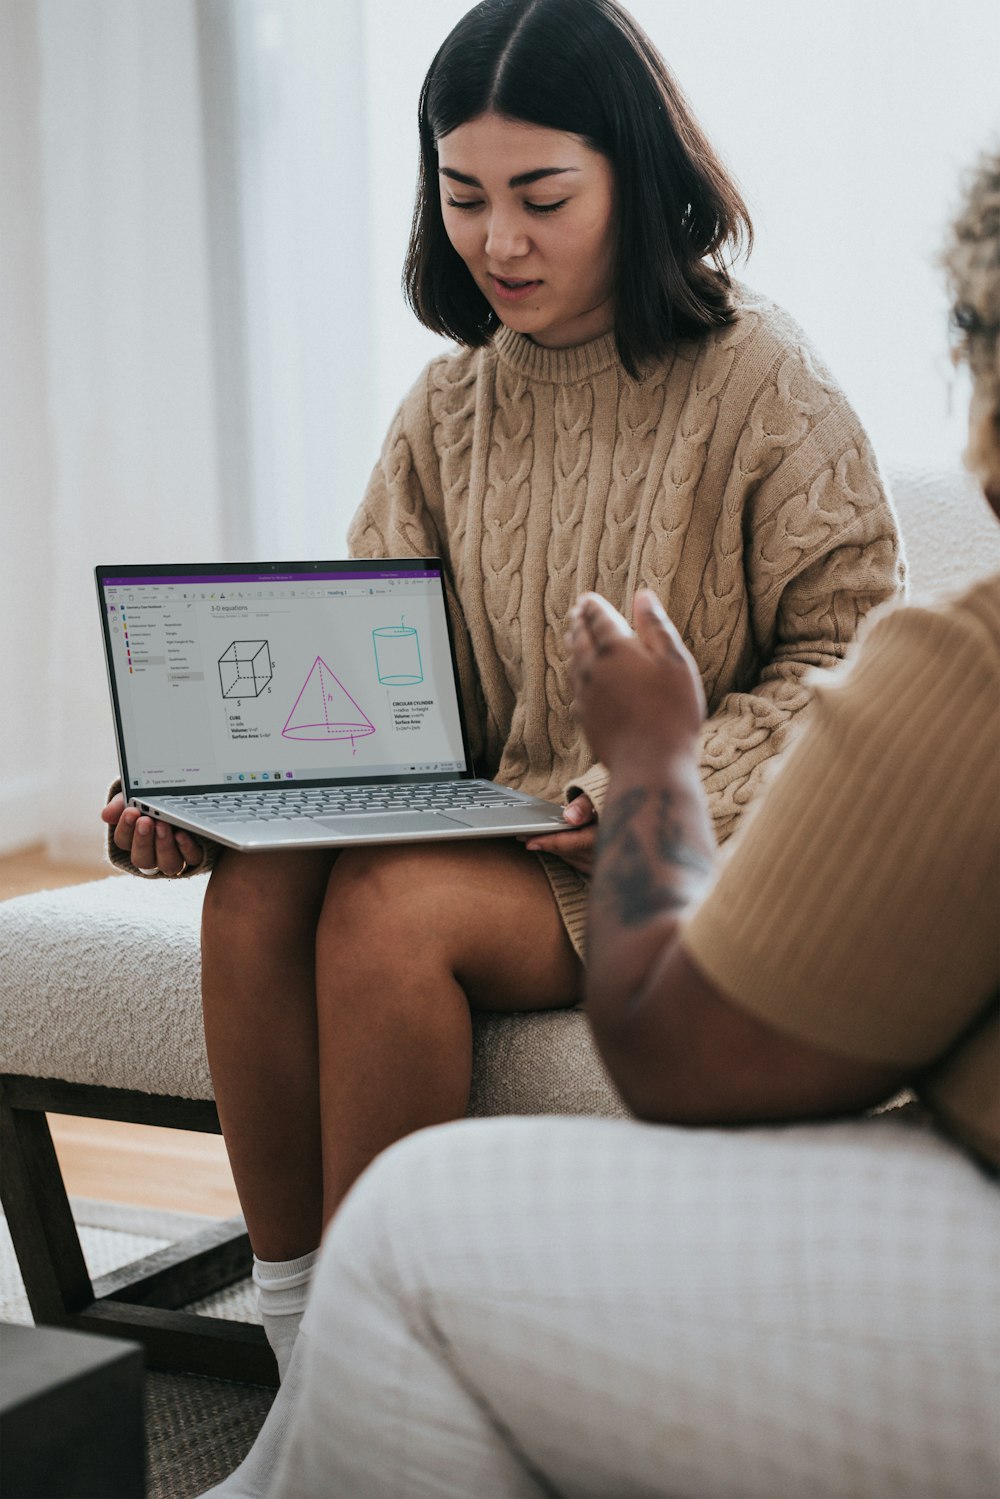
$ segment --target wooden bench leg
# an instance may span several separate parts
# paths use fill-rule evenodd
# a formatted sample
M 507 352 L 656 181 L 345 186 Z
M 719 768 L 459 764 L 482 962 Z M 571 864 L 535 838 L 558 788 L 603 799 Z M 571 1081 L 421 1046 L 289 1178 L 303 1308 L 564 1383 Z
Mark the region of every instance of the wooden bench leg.
M 0 1082 L 0 1195 L 35 1322 L 56 1323 L 93 1301 L 94 1295 L 45 1113 L 15 1111 L 8 1101 L 6 1089 Z
M 185 1312 L 182 1307 L 244 1278 L 251 1272 L 252 1256 L 242 1217 L 219 1223 L 91 1282 L 48 1125 L 47 1111 L 219 1131 L 214 1105 L 179 1099 L 165 1100 L 49 1080 L 0 1077 L 0 1193 L 33 1317 L 38 1324 L 69 1326 L 143 1342 L 149 1368 L 181 1371 L 275 1386 L 278 1372 L 261 1326 Z

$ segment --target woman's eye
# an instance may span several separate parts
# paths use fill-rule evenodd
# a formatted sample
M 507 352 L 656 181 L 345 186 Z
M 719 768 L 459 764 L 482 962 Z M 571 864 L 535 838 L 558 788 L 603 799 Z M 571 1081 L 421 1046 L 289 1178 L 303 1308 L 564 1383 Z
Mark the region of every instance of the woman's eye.
M 481 206 L 481 200 L 458 200 L 449 196 L 446 201 L 448 207 L 455 208 L 462 210 L 469 210 L 477 208 Z
M 569 200 L 565 199 L 552 203 L 542 204 L 529 202 L 525 204 L 526 208 L 532 213 L 541 215 L 553 213 L 563 206 Z

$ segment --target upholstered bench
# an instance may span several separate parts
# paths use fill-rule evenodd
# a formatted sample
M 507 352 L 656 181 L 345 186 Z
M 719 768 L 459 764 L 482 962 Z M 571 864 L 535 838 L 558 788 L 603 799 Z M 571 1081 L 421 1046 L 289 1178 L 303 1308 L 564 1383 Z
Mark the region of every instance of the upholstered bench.
M 114 1332 L 143 1340 L 150 1365 L 270 1382 L 275 1370 L 260 1327 L 187 1313 L 183 1307 L 248 1274 L 251 1255 L 241 1219 L 226 1222 L 93 1284 L 83 1258 L 46 1121 L 47 1111 L 214 1132 L 219 1130 L 202 1035 L 199 990 L 199 920 L 204 880 L 146 883 L 124 875 L 77 887 L 29 895 L 0 904 L 0 1110 L 3 1201 L 35 1321 Z M 586 1021 L 580 1011 L 526 1016 L 476 1016 L 472 1114 L 555 1113 L 625 1114 L 590 1042 Z M 994 523 L 974 482 L 958 471 L 941 476 L 911 471 L 892 476 L 910 566 L 911 598 L 920 603 L 1000 567 Z
M 184 1312 L 183 1306 L 249 1274 L 250 1250 L 241 1218 L 231 1219 L 92 1284 L 87 1272 L 49 1133 L 47 1111 L 212 1132 L 219 1130 L 201 1025 L 199 927 L 206 880 L 144 882 L 123 874 L 87 884 L 15 898 L 0 905 L 0 1109 L 3 1201 L 33 1315 L 38 1323 L 63 1324 L 142 1339 L 151 1365 L 269 1383 L 274 1373 L 261 1327 Z M 625 1113 L 599 1061 L 581 1012 L 475 1016 L 471 1113 Z

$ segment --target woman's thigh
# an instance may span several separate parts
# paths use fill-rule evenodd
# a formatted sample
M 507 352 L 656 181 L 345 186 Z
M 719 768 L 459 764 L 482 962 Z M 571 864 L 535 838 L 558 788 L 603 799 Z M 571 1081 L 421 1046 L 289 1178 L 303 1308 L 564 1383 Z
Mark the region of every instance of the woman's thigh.
M 567 934 L 554 897 L 539 860 L 512 839 L 367 847 L 343 852 L 332 871 L 320 926 L 318 960 L 332 971 L 374 981 L 386 973 L 424 974 L 432 981 L 444 973 L 455 979 L 473 1006 L 501 1010 L 552 1009 L 576 1003 L 582 996 L 582 967 Z
M 426 1132 L 386 1152 L 352 1192 L 327 1241 L 306 1322 L 309 1375 L 288 1461 L 305 1495 L 315 1474 L 334 1490 L 358 1496 L 395 1495 L 670 1495 L 672 1499 L 848 1499 L 985 1499 L 1000 1489 L 994 1406 L 1000 1363 L 997 1298 L 1000 1204 L 995 1185 L 928 1129 L 887 1119 L 740 1131 L 683 1131 L 614 1120 L 473 1121 Z

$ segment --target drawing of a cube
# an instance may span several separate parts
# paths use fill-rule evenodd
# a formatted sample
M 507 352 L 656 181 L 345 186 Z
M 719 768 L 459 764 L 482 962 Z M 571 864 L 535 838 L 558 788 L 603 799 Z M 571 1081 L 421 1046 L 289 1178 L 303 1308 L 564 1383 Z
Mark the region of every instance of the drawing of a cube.
M 234 640 L 218 660 L 222 697 L 230 699 L 258 696 L 272 679 L 272 664 L 267 640 Z

